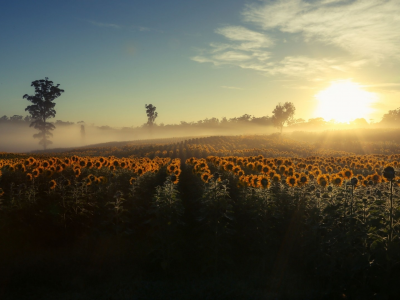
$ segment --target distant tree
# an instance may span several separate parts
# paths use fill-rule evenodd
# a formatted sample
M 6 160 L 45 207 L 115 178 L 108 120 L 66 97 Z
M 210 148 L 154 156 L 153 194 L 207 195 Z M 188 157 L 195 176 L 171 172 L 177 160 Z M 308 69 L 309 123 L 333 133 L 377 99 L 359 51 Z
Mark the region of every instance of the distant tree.
M 289 102 L 285 102 L 283 105 L 280 103 L 276 106 L 272 113 L 273 123 L 276 128 L 280 129 L 281 134 L 285 123 L 289 124 L 293 119 L 296 110 L 293 103 Z
M 10 117 L 10 121 L 15 122 L 19 122 L 23 120 L 23 116 L 19 115 L 12 115 L 14 116 Z
M 318 118 L 313 118 L 309 119 L 307 123 L 306 124 L 306 125 L 311 126 L 318 127 L 322 126 L 326 126 L 327 125 L 327 121 L 325 121 L 325 119 L 321 117 L 316 117 Z
M 39 133 L 33 135 L 34 138 L 40 138 L 39 144 L 43 146 L 45 150 L 48 145 L 52 143 L 48 138 L 54 135 L 50 131 L 54 130 L 55 126 L 51 123 L 47 119 L 55 117 L 56 112 L 54 109 L 55 105 L 54 100 L 59 97 L 64 90 L 60 89 L 58 83 L 55 87 L 52 81 L 49 81 L 47 76 L 45 79 L 33 81 L 31 84 L 35 89 L 35 95 L 30 95 L 26 94 L 22 97 L 33 103 L 24 110 L 28 111 L 33 120 L 29 126 L 39 130 Z
M 24 121 L 27 122 L 31 122 L 32 121 L 32 117 L 28 115 L 26 117 L 25 115 Z
M 390 123 L 394 124 L 395 123 L 400 124 L 400 107 L 394 110 L 389 110 L 389 112 L 383 116 L 381 123 Z
M 148 124 L 151 128 L 152 127 L 154 123 L 156 118 L 157 118 L 158 114 L 156 111 L 156 107 L 151 104 L 147 105 L 146 103 L 145 108 L 146 108 L 146 112 L 148 119 L 147 126 Z
M 358 118 L 354 120 L 350 123 L 353 125 L 358 126 L 362 126 L 364 127 L 369 125 L 367 121 L 363 118 Z
M 8 121 L 9 119 L 7 115 L 3 115 L 5 116 L 0 117 L 0 121 Z

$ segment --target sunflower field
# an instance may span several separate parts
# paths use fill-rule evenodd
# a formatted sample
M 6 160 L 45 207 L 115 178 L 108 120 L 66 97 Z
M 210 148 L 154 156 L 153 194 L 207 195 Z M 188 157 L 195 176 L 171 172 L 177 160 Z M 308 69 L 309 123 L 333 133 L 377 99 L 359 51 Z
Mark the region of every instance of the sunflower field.
M 99 155 L 105 149 L 48 154 L 24 154 L 0 153 L 0 254 L 3 271 L 0 281 L 4 295 L 25 280 L 21 259 L 29 254 L 44 269 L 32 281 L 49 280 L 56 285 L 62 281 L 66 288 L 75 288 L 74 280 L 79 272 L 80 284 L 87 287 L 103 281 L 104 277 L 93 279 L 92 273 L 105 274 L 118 270 L 118 274 L 156 280 L 179 278 L 202 280 L 213 277 L 219 280 L 233 275 L 243 285 L 233 287 L 237 296 L 264 299 L 265 294 L 312 299 L 352 297 L 361 300 L 376 294 L 389 298 L 399 294 L 400 266 L 400 178 L 398 173 L 400 155 L 369 154 L 362 155 L 326 150 L 316 155 L 301 155 L 308 152 L 319 153 L 297 142 L 277 141 L 269 148 L 254 148 L 230 149 L 226 146 L 172 144 L 171 150 L 161 148 L 141 157 L 134 153 L 124 157 L 120 155 L 131 150 L 121 149 L 107 156 Z M 49 265 L 40 264 L 45 259 L 40 255 L 46 255 Z M 198 156 L 185 156 L 197 152 Z M 49 279 L 49 274 L 58 274 Z

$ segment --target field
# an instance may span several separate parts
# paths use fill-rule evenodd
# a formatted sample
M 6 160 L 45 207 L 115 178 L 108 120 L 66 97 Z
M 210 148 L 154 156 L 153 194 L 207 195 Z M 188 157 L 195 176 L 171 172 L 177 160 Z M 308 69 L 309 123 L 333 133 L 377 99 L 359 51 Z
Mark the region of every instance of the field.
M 290 136 L 222 136 L 169 141 L 161 140 L 152 143 L 103 145 L 55 152 L 17 153 L 0 153 L 0 260 L 3 271 L 0 276 L 0 295 L 2 299 L 24 298 L 53 299 L 198 299 L 210 298 L 253 299 L 387 299 L 399 294 L 400 266 L 399 203 L 400 177 L 396 175 L 400 162 L 400 145 L 397 140 L 399 130 L 366 132 L 361 139 L 354 139 L 354 132 L 334 132 L 323 139 L 303 133 L 294 133 Z

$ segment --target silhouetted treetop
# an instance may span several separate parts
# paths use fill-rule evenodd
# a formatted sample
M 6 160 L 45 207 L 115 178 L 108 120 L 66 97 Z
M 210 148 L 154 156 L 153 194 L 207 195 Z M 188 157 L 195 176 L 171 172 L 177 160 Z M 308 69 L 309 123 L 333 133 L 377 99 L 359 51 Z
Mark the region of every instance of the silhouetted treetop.
M 30 127 L 34 127 L 34 128 L 39 130 L 39 133 L 32 137 L 40 139 L 39 144 L 43 145 L 44 149 L 52 142 L 47 139 L 53 135 L 50 131 L 56 127 L 51 123 L 47 122 L 48 119 L 55 117 L 56 112 L 54 108 L 56 103 L 52 102 L 62 94 L 65 91 L 59 88 L 59 84 L 55 85 L 46 77 L 45 79 L 33 81 L 31 84 L 35 90 L 35 94 L 31 95 L 25 94 L 22 99 L 26 99 L 33 104 L 26 107 L 25 111 L 28 111 L 33 121 L 31 122 Z
M 147 104 L 145 105 L 146 111 L 146 115 L 147 113 L 148 120 L 147 124 L 150 126 L 153 126 L 154 123 L 156 118 L 157 118 L 158 114 L 156 111 L 156 107 L 151 104 L 147 105 Z

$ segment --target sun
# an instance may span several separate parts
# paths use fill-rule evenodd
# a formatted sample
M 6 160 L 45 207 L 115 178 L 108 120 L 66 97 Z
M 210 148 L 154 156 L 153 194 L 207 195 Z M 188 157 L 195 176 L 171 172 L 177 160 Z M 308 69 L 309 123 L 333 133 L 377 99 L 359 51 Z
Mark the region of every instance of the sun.
M 377 94 L 363 90 L 362 86 L 349 80 L 340 80 L 338 81 L 333 81 L 329 87 L 316 94 L 315 97 L 318 101 L 318 107 L 316 111 L 316 116 L 321 117 L 328 121 L 333 119 L 337 122 L 349 122 L 355 119 L 360 118 L 369 119 L 369 115 L 375 110 L 370 106 L 377 101 Z

